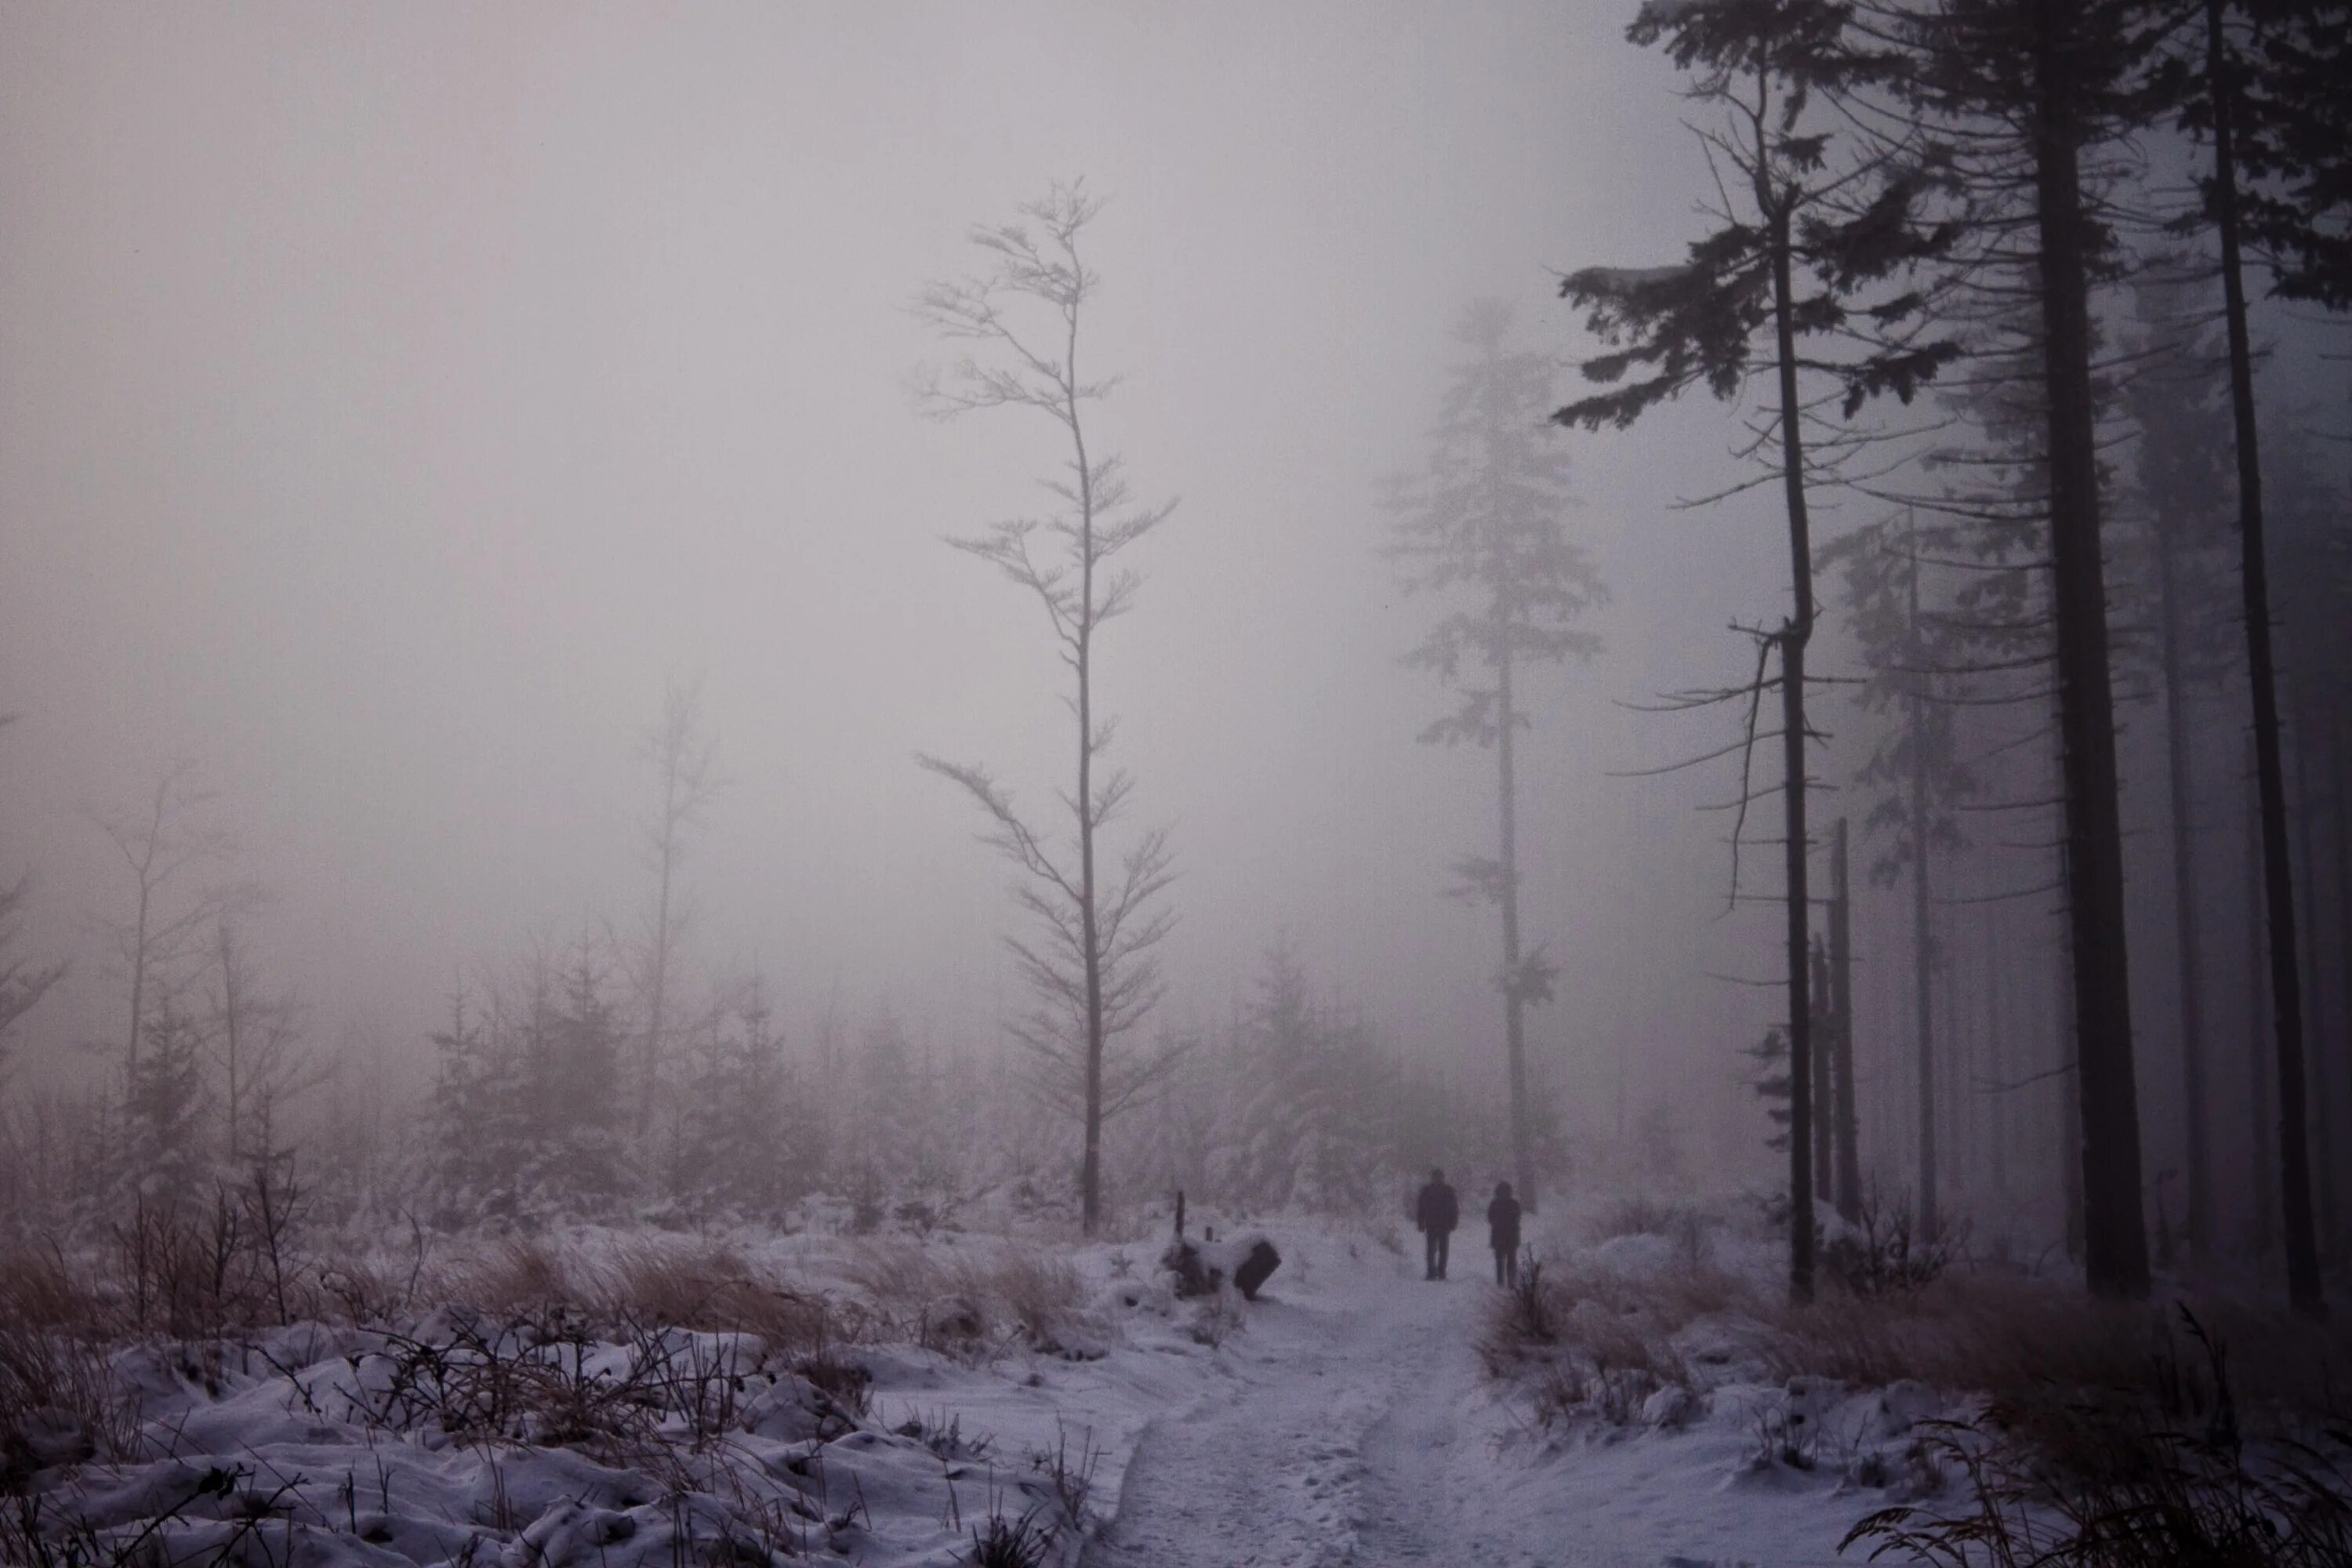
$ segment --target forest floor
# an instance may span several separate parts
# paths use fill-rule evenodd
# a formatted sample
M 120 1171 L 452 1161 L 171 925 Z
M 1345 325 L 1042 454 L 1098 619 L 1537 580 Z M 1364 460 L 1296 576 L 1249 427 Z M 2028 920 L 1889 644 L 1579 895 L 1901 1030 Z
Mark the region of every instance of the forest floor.
M 531 1240 L 459 1238 L 382 1261 L 372 1293 L 334 1268 L 283 1327 L 167 1331 L 130 1323 L 120 1280 L 60 1251 L 0 1256 L 0 1560 L 62 1568 L 646 1568 L 834 1560 L 875 1568 L 950 1568 L 981 1560 L 1050 1568 L 1816 1568 L 1864 1556 L 1838 1547 L 1857 1521 L 1893 1505 L 1970 1506 L 1952 1440 L 1995 1394 L 2160 1378 L 2170 1398 L 2200 1385 L 2175 1307 L 2095 1309 L 2064 1285 L 1969 1269 L 1919 1289 L 1790 1310 L 1765 1227 L 1672 1208 L 1639 1219 L 1546 1215 L 1541 1289 L 1512 1296 L 1491 1285 L 1482 1247 L 1459 1247 L 1453 1281 L 1423 1281 L 1417 1239 L 1390 1225 L 1276 1218 L 1265 1226 L 1284 1262 L 1255 1300 L 1177 1298 L 1149 1239 L 1088 1244 L 982 1234 L 858 1238 L 815 1227 L 714 1239 L 595 1228 Z M 2199 1309 L 2238 1352 L 2249 1392 L 2269 1397 L 2340 1358 L 2341 1340 Z

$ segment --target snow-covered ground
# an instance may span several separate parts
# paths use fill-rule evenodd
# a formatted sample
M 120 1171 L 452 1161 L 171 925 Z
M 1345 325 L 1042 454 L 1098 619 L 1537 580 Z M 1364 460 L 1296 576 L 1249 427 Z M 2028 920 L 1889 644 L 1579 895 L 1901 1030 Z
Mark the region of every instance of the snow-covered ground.
M 1285 1262 L 1256 1303 L 1177 1301 L 1152 1271 L 1149 1245 L 1071 1249 L 1078 1300 L 1049 1333 L 977 1324 L 947 1352 L 893 1342 L 844 1343 L 815 1362 L 758 1337 L 437 1309 L 399 1331 L 304 1324 L 237 1345 L 132 1350 L 117 1360 L 142 1419 L 134 1463 L 50 1464 L 27 1484 L 51 1537 L 110 1555 L 136 1540 L 163 1562 L 347 1568 L 497 1562 L 508 1568 L 814 1560 L 912 1568 L 968 1563 L 992 1518 L 1055 1537 L 1042 1561 L 1108 1568 L 1191 1565 L 1831 1563 L 1846 1528 L 1889 1496 L 1848 1461 L 1941 1406 L 1932 1395 L 1783 1386 L 1727 1358 L 1693 1401 L 1646 1420 L 1537 1422 L 1519 1384 L 1487 1377 L 1478 1348 L 1496 1295 L 1471 1246 L 1445 1284 L 1360 1227 L 1305 1222 L 1269 1227 Z M 1768 1429 L 1797 1410 L 1849 1447 L 1808 1468 L 1775 1462 Z M 804 1240 L 775 1243 L 769 1263 L 850 1292 L 856 1257 Z M 999 1244 L 967 1237 L 945 1247 L 969 1263 Z M 1657 1238 L 1627 1238 L 1613 1254 L 1638 1266 Z M 932 1255 L 901 1251 L 890 1268 L 928 1269 Z
M 1341 1234 L 1276 1234 L 1291 1257 L 1234 1338 L 1208 1364 L 1192 1398 L 1149 1424 L 1119 1496 L 1116 1517 L 1083 1558 L 1088 1568 L 1147 1568 L 1186 1563 L 1334 1568 L 1341 1564 L 1567 1565 L 1811 1564 L 1834 1563 L 1843 1531 L 1885 1496 L 1853 1490 L 1841 1475 L 1759 1464 L 1758 1415 L 1786 1391 L 1740 1385 L 1703 1405 L 1682 1429 L 1537 1429 L 1505 1390 L 1485 1377 L 1475 1346 L 1495 1293 L 1475 1247 L 1445 1284 L 1423 1281 L 1419 1263 Z M 1850 1418 L 1865 1422 L 1876 1400 L 1857 1394 Z

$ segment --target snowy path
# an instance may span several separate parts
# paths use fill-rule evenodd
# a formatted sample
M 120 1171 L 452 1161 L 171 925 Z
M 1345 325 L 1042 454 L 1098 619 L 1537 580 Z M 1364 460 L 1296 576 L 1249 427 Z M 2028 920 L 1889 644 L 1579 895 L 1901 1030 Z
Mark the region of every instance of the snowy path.
M 1483 1474 L 1497 1484 L 1472 1345 L 1486 1288 L 1469 1279 L 1433 1286 L 1400 1271 L 1338 1265 L 1346 1278 L 1291 1300 L 1270 1298 L 1249 1311 L 1247 1329 L 1228 1342 L 1229 1380 L 1191 1408 L 1155 1423 L 1138 1447 L 1114 1523 L 1082 1560 L 1087 1568 L 1163 1568 L 1181 1563 L 1316 1568 L 1346 1564 L 1538 1564 L 1562 1561 L 1556 1546 L 1540 1552 L 1492 1538 L 1478 1521 L 1483 1500 L 1454 1483 Z
M 1433 1286 L 1384 1253 L 1355 1260 L 1318 1247 L 1304 1279 L 1278 1279 L 1219 1358 L 1218 1381 L 1202 1398 L 1153 1420 L 1134 1452 L 1112 1523 L 1081 1557 L 1081 1568 L 1729 1568 L 1733 1564 L 1798 1568 L 1838 1563 L 1833 1544 L 1861 1507 L 1809 1485 L 1799 1494 L 1727 1480 L 1750 1438 L 1723 1431 L 1611 1444 L 1549 1445 L 1518 1428 L 1482 1380 L 1474 1346 L 1491 1287 L 1473 1277 Z

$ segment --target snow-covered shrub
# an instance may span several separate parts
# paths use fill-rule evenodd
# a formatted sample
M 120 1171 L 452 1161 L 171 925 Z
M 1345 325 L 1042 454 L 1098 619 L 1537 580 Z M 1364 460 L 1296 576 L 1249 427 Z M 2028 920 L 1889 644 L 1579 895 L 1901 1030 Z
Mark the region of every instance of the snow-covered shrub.
M 1531 1253 L 1523 1262 L 1516 1283 L 1495 1310 L 1491 1321 L 1491 1333 L 1502 1342 L 1517 1345 L 1549 1345 L 1558 1342 L 1560 1326 L 1554 1310 L 1555 1293 L 1544 1284 L 1542 1265 Z
M 1864 1195 L 1855 1219 L 1824 1237 L 1819 1253 L 1822 1272 L 1828 1279 L 1853 1295 L 1872 1296 L 1919 1290 L 1941 1277 L 1952 1263 L 1960 1237 L 1954 1232 L 1915 1237 L 1910 1211 L 1905 1204 L 1886 1205 L 1874 1189 Z
M 1243 1327 L 1244 1322 L 1240 1308 L 1230 1290 L 1220 1288 L 1200 1300 L 1192 1317 L 1185 1325 L 1185 1333 L 1195 1342 L 1213 1349 L 1220 1348 L 1232 1334 Z
M 1673 1243 L 1683 1261 L 1695 1269 L 1705 1261 L 1708 1233 L 1714 1223 L 1698 1206 L 1686 1203 L 1659 1201 L 1645 1194 L 1635 1194 L 1620 1199 L 1601 1212 L 1591 1227 L 1594 1239 L 1603 1241 L 1637 1235 L 1662 1237 Z
M 1710 1271 L 1686 1279 L 1675 1268 L 1633 1274 L 1601 1266 L 1587 1257 L 1523 1264 L 1517 1289 L 1492 1297 L 1479 1349 L 1488 1374 L 1499 1381 L 1518 1381 L 1538 1423 L 1546 1427 L 1580 1418 L 1622 1427 L 1642 1419 L 1654 1395 L 1663 1389 L 1693 1387 L 1698 1380 L 1679 1339 L 1690 1322 L 1729 1303 L 1729 1286 Z

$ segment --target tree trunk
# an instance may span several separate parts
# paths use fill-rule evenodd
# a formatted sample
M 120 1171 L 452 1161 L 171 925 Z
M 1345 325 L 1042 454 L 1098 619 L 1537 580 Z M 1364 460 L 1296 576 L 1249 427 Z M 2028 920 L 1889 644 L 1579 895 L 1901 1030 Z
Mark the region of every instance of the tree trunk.
M 2283 1224 L 2290 1300 L 2295 1310 L 2315 1315 L 2324 1310 L 2312 1200 L 2311 1154 L 2307 1144 L 2303 999 L 2298 970 L 2294 896 L 2289 858 L 2255 405 L 2241 250 L 2234 144 L 2235 83 L 2224 28 L 2224 0 L 2206 0 L 2208 83 L 2213 108 L 2213 211 L 2220 246 L 2230 369 L 2242 552 L 2242 581 L 2263 837 L 2271 965 L 2271 996 L 2278 1068 Z
M 2277 1166 L 2274 1076 L 2263 1060 L 2263 1045 L 2272 1034 L 2265 1006 L 2264 965 L 2264 883 L 2262 825 L 2258 789 L 2248 789 L 2244 849 L 2247 1018 L 2245 1042 L 2249 1078 L 2249 1104 L 2252 1121 L 2250 1146 L 2254 1152 L 2252 1253 L 2257 1259 L 2267 1258 L 2277 1240 L 2279 1184 L 2271 1178 Z
M 2184 1228 L 2189 1250 L 2202 1261 L 2212 1232 L 2204 1033 L 2204 1004 L 2198 924 L 2200 912 L 2192 830 L 2192 767 L 2189 704 L 2183 665 L 2183 639 L 2177 540 L 2160 539 L 2157 550 L 2174 904 L 2175 961 L 2179 1007 L 2187 1203 Z
M 1517 721 L 1511 658 L 1506 650 L 1497 664 L 1499 837 L 1507 1041 L 1510 1124 L 1517 1192 L 1524 1209 L 1532 1212 L 1538 1200 L 1533 1175 L 1524 1030 L 1525 1000 L 1520 983 L 1521 946 L 1517 854 L 1515 735 Z
M 241 987 L 234 940 L 225 922 L 216 930 L 217 950 L 221 972 L 224 1086 L 227 1160 L 234 1165 L 241 1159 L 243 1100 L 246 1090 L 240 1054 L 243 1025 Z
M 1106 1049 L 1102 964 L 1097 887 L 1096 804 L 1090 785 L 1094 735 L 1091 721 L 1091 641 L 1095 611 L 1094 493 L 1077 404 L 1076 316 L 1070 315 L 1066 372 L 1068 378 L 1067 421 L 1074 443 L 1080 523 L 1080 592 L 1075 647 L 1078 740 L 1076 802 L 1080 849 L 1080 914 L 1087 1033 L 1085 1060 L 1081 1183 L 1082 1234 L 1090 1239 L 1098 1233 L 1101 1205 L 1101 1152 Z
M 2060 1111 L 2061 1187 L 2064 1246 L 2069 1258 L 2079 1261 L 2084 1254 L 2087 1224 L 2084 1195 L 2079 1052 L 2076 1038 L 2076 1012 L 2073 1000 L 2072 964 L 2060 968 L 2057 995 L 2060 1012 L 2057 1021 L 2061 1065 Z
M 2334 781 L 2332 816 L 2334 831 L 2336 934 L 2341 963 L 2337 972 L 2338 1011 L 2336 1019 L 2335 1057 L 2340 1068 L 2352 1066 L 2352 839 L 2347 839 L 2347 785 L 2352 785 L 2352 775 L 2347 775 L 2345 745 L 2345 721 L 2339 714 L 2330 732 L 2331 766 Z
M 2314 774 L 2313 737 L 2319 722 L 2312 703 L 2297 700 L 2294 727 L 2294 810 L 2291 813 L 2301 905 L 2298 936 L 2301 973 L 2306 979 L 2305 1084 L 2315 1236 L 2323 1241 L 2341 1225 L 2336 1127 L 2330 1111 L 2336 1098 L 2335 1068 L 2324 1045 L 2325 992 L 2321 983 L 2319 872 L 2316 845 L 2317 787 Z
M 145 983 L 149 956 L 148 929 L 152 889 L 144 868 L 140 869 L 140 885 L 131 957 L 131 963 L 129 1034 L 126 1046 L 125 1065 L 126 1085 L 135 1075 L 143 1016 Z
M 1817 935 L 1811 940 L 1811 994 L 1814 1011 L 1812 1109 L 1813 1134 L 1813 1194 L 1818 1201 L 1833 1202 L 1832 1175 L 1834 1168 L 1832 1088 L 1835 1077 L 1831 1058 L 1831 1042 L 1835 1036 L 1836 1021 L 1831 1011 L 1832 984 L 1826 942 Z
M 1914 694 L 1907 703 L 1911 737 L 1911 768 L 1909 784 L 1909 834 L 1913 852 L 1912 900 L 1915 1025 L 1918 1081 L 1918 1172 L 1917 1184 L 1918 1227 L 1923 1237 L 1938 1236 L 1942 1225 L 1938 1188 L 1937 1107 L 1934 1016 L 1931 869 L 1926 741 L 1927 728 L 1925 694 Z M 1916 557 L 1911 567 L 1909 609 L 1913 645 L 1916 649 L 1918 620 L 1918 568 Z
M 1779 425 L 1791 566 L 1792 614 L 1778 637 L 1781 658 L 1784 746 L 1785 911 L 1790 1068 L 1790 1181 L 1791 1295 L 1800 1302 L 1811 1300 L 1813 1289 L 1815 1240 L 1811 1204 L 1811 1003 L 1810 995 L 1805 683 L 1805 655 L 1814 622 L 1808 502 L 1794 327 L 1790 222 L 1786 195 L 1769 190 L 1759 166 L 1759 205 L 1772 216 L 1771 254 L 1779 395 Z
M 1812 1219 L 1811 1045 L 1808 926 L 1803 683 L 1805 647 L 1790 628 L 1781 635 L 1783 696 L 1787 901 L 1786 911 L 1790 1020 L 1790 1289 L 1800 1302 L 1811 1300 L 1813 1287 L 1814 1241 Z
M 2114 721 L 2103 561 L 2088 295 L 2091 232 L 2083 209 L 2078 159 L 2084 137 L 2082 0 L 2046 0 L 2033 7 L 2033 146 L 2047 405 L 2052 555 L 2075 1001 L 2084 1164 L 2086 1283 L 2100 1296 L 2138 1299 L 2149 1288 L 2129 997 Z
M 667 759 L 662 837 L 659 848 L 656 916 L 649 986 L 646 1034 L 635 1118 L 635 1132 L 641 1144 L 648 1134 L 655 1109 L 665 1037 L 667 984 L 671 946 L 670 916 L 675 858 L 676 825 L 677 760 L 674 755 Z
M 1851 896 L 1848 865 L 1848 823 L 1843 816 L 1835 824 L 1832 844 L 1832 898 L 1830 919 L 1831 1009 L 1834 1018 L 1835 1088 L 1833 1105 L 1836 1176 L 1834 1200 L 1838 1214 L 1849 1221 L 1858 1220 L 1862 1205 L 1854 1058 L 1854 1010 L 1852 981 Z
M 2002 1035 L 2009 989 L 2000 962 L 1999 916 L 1987 912 L 1983 945 L 1985 1063 L 1989 1080 L 1985 1107 L 1990 1176 L 1995 1212 L 2005 1227 L 2007 1221 L 2007 1080 Z

